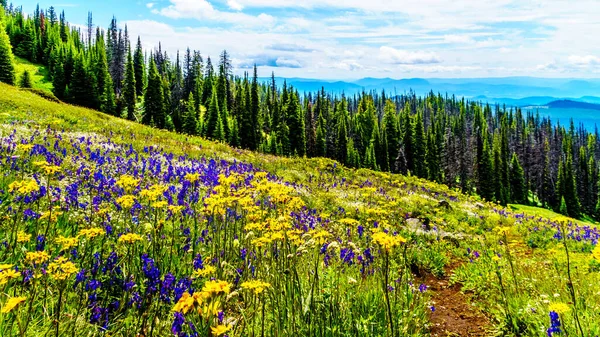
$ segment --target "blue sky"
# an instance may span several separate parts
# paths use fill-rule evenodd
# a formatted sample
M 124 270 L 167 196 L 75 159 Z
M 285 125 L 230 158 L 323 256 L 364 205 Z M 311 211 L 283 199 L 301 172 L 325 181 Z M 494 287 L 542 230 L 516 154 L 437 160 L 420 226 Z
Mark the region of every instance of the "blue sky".
M 525 76 L 583 78 L 600 76 L 600 45 L 596 33 L 600 31 L 600 5 L 597 0 L 303 0 L 151 0 L 147 1 L 111 0 L 98 1 L 68 0 L 39 1 L 42 8 L 52 5 L 59 10 L 64 9 L 70 23 L 84 25 L 89 11 L 93 11 L 94 23 L 105 28 L 114 14 L 122 27 L 127 24 L 131 37 L 141 36 L 145 49 L 153 49 L 161 40 L 163 48 L 173 55 L 177 50 L 198 49 L 203 55 L 216 57 L 225 48 L 231 54 L 237 74 L 256 63 L 259 67 L 259 76 L 268 76 L 273 70 L 277 76 L 329 79 L 356 79 L 365 77 L 411 78 L 416 77 L 486 77 Z M 38 1 L 14 2 L 31 13 Z

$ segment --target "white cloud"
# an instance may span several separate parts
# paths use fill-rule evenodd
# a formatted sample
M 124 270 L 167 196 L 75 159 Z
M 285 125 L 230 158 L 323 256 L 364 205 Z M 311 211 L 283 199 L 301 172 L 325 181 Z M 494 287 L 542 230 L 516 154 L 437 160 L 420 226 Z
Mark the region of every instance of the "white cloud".
M 227 23 L 240 26 L 272 26 L 276 20 L 273 16 L 262 13 L 257 16 L 250 15 L 239 12 L 235 12 L 221 11 L 217 9 L 207 0 L 169 0 L 171 4 L 160 9 L 155 9 L 151 12 L 170 18 L 175 19 L 190 18 L 200 20 L 209 20 L 221 23 Z M 244 7 L 236 1 L 229 1 L 228 4 L 238 7 L 240 9 Z
M 233 10 L 239 11 L 243 10 L 244 6 L 239 3 L 238 1 L 234 0 L 228 0 L 227 3 L 228 7 Z
M 439 63 L 442 61 L 437 54 L 432 52 L 418 51 L 413 51 L 399 50 L 391 47 L 385 46 L 381 46 L 379 52 L 380 52 L 379 56 L 381 60 L 387 63 L 396 64 L 424 64 Z
M 146 4 L 146 7 L 150 9 L 154 7 L 153 6 L 156 4 L 152 2 L 150 2 Z
M 578 55 L 572 55 L 568 57 L 568 61 L 571 65 L 583 67 L 593 66 L 597 66 L 600 65 L 600 57 L 599 57 L 592 55 L 586 55 L 582 56 Z

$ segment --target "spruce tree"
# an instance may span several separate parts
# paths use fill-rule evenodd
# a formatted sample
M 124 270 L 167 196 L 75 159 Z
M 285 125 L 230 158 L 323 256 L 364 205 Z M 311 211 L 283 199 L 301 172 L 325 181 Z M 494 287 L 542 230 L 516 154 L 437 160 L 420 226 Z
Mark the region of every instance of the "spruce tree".
M 260 111 L 259 103 L 259 87 L 258 83 L 257 68 L 254 64 L 254 72 L 252 81 L 251 92 L 251 102 L 250 111 L 251 119 L 253 127 L 250 133 L 249 146 L 251 150 L 255 150 L 260 142 L 259 131 L 260 129 L 258 116 Z M 305 150 L 305 143 L 304 148 L 301 150 L 303 155 Z M 298 143 L 299 148 L 301 143 Z M 302 123 L 303 125 L 303 118 Z
M 527 204 L 527 189 L 525 183 L 524 173 L 517 156 L 514 152 L 510 164 L 510 180 L 511 202 L 519 204 Z
M 413 154 L 414 172 L 415 175 L 422 178 L 427 178 L 426 152 L 426 144 L 422 113 L 417 113 L 415 121 L 413 137 L 414 150 Z
M 22 75 L 20 80 L 19 85 L 22 88 L 32 88 L 32 81 L 31 76 L 28 70 L 25 70 Z
M 477 166 L 478 170 L 478 194 L 487 201 L 494 201 L 494 184 L 493 182 L 494 178 L 493 163 L 490 146 L 487 140 L 487 134 L 483 140 L 483 145 L 480 159 Z
M 286 107 L 286 114 L 288 117 L 288 121 L 290 145 L 290 154 L 301 156 L 304 156 L 306 151 L 306 140 L 304 128 L 304 119 L 298 99 L 298 93 L 291 93 L 289 102 Z
M 164 113 L 164 104 L 162 80 L 155 63 L 152 57 L 150 61 L 148 80 L 148 84 L 144 99 L 144 112 L 142 122 L 147 125 L 154 125 L 159 128 L 163 128 L 165 124 Z
M 348 156 L 349 152 L 348 145 L 347 129 L 345 112 L 344 114 L 343 110 L 338 112 L 337 121 L 336 148 L 336 154 L 335 159 L 344 164 L 348 164 Z M 354 154 L 350 153 L 352 155 Z
M 59 99 L 64 100 L 66 97 L 66 90 L 67 84 L 63 64 L 62 62 L 57 64 L 54 68 L 54 72 L 52 78 L 53 89 L 52 90 L 55 96 Z
M 223 140 L 223 127 L 222 120 L 220 117 L 218 98 L 216 90 L 213 88 L 212 92 L 212 96 L 209 103 L 208 114 L 206 125 L 206 136 L 211 139 L 220 141 Z
M 6 32 L 4 21 L 0 18 L 0 82 L 3 82 L 12 85 L 15 83 L 15 77 L 14 58 L 12 53 L 12 49 L 9 38 Z M 1 7 L 0 11 L 2 11 Z
M 136 94 L 139 98 L 143 95 L 145 79 L 146 76 L 145 71 L 145 64 L 143 51 L 140 37 L 138 36 L 137 44 L 136 47 L 133 58 L 134 66 L 134 71 L 136 82 L 135 86 L 136 88 Z
M 198 124 L 197 113 L 195 109 L 195 103 L 194 98 L 192 93 L 190 93 L 187 103 L 187 110 L 184 116 L 183 127 L 183 132 L 190 135 L 196 135 L 198 130 Z
M 88 71 L 83 54 L 79 54 L 75 56 L 74 68 L 69 86 L 69 101 L 74 104 L 86 107 L 94 108 L 95 106 L 96 98 L 94 90 L 94 79 L 92 74 Z
M 392 100 L 387 100 L 384 110 L 383 125 L 385 140 L 387 144 L 388 154 L 388 166 L 392 172 L 396 172 L 394 163 L 396 158 L 398 154 L 399 146 L 399 140 L 400 136 L 399 133 L 398 122 L 396 114 L 396 106 Z
M 135 118 L 136 94 L 136 82 L 134 64 L 131 52 L 131 50 L 128 50 L 126 68 L 126 72 L 123 85 L 123 94 L 124 104 L 126 108 L 127 112 L 127 119 L 133 121 Z
M 317 124 L 316 137 L 316 146 L 315 155 L 318 157 L 325 157 L 326 155 L 326 138 L 324 129 L 323 125 L 324 123 L 322 118 L 319 118 L 319 120 Z M 354 146 L 351 147 L 354 149 Z

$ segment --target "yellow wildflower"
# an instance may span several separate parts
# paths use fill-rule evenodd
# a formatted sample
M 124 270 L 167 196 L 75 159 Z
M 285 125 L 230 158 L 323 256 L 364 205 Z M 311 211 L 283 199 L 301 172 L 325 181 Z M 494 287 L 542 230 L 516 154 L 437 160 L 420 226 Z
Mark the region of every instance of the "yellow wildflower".
M 76 268 L 75 264 L 68 260 L 64 257 L 59 257 L 54 261 L 49 264 L 48 268 L 48 272 L 51 276 L 57 280 L 64 280 L 73 274 L 77 273 L 78 269 Z
M 556 303 L 551 303 L 549 306 L 549 311 L 553 311 L 559 314 L 563 314 L 569 311 L 570 311 L 570 307 L 566 304 L 561 302 L 554 302 Z
M 151 201 L 155 201 L 164 193 L 167 188 L 167 187 L 163 185 L 157 184 L 158 185 L 154 185 L 147 189 L 140 191 L 140 196 L 144 198 L 148 198 Z
M 18 144 L 16 148 L 18 149 L 16 150 L 22 150 L 24 152 L 28 152 L 32 150 L 33 148 L 33 144 Z
M 378 232 L 374 234 L 373 233 L 372 237 L 375 242 L 382 247 L 387 251 L 389 251 L 393 248 L 400 245 L 401 244 L 406 243 L 406 239 L 399 235 L 395 236 L 387 234 L 384 232 Z
M 194 183 L 195 182 L 199 179 L 200 175 L 197 173 L 190 173 L 186 174 L 184 179 L 190 182 L 190 183 Z
M 17 271 L 13 270 L 15 269 L 10 269 L 13 267 L 8 267 L 10 268 L 2 268 L 0 271 L 0 285 L 2 285 L 6 284 L 12 279 L 16 279 L 20 277 L 22 275 Z
M 174 214 L 177 214 L 181 212 L 184 208 L 183 206 L 168 205 L 168 210 Z
M 22 243 L 29 242 L 29 241 L 31 238 L 31 234 L 28 234 L 22 231 L 20 231 L 17 236 L 17 241 L 18 243 Z
M 8 300 L 0 312 L 4 314 L 8 313 L 11 311 L 20 304 L 24 302 L 27 298 L 25 297 L 13 297 L 8 299 Z
M 320 230 L 313 235 L 313 239 L 319 244 L 322 245 L 327 242 L 329 237 L 331 237 L 331 234 L 328 232 L 324 230 Z
M 165 208 L 168 204 L 168 202 L 166 201 L 159 201 L 151 204 L 152 207 L 156 209 L 160 209 Z
M 210 295 L 211 294 L 215 294 L 217 295 L 221 293 L 229 293 L 230 291 L 231 286 L 232 285 L 225 281 L 214 280 L 216 281 L 207 281 L 204 285 L 202 291 Z
M 208 265 L 201 269 L 196 269 L 194 273 L 194 276 L 200 277 L 204 277 L 214 273 L 216 270 L 216 268 L 212 266 Z
M 211 331 L 215 336 L 219 336 L 224 334 L 231 329 L 231 326 L 219 325 L 218 325 L 214 327 L 211 327 Z
M 137 186 L 140 180 L 129 175 L 122 175 L 116 183 L 116 185 L 124 189 L 124 190 L 128 190 L 132 189 Z
M 36 252 L 38 251 L 34 252 L 27 252 L 25 258 L 27 262 L 35 264 L 41 264 L 49 260 L 50 257 L 46 252 L 42 251 Z
M 11 193 L 15 191 L 19 194 L 23 195 L 27 195 L 33 192 L 35 192 L 39 191 L 39 186 L 36 180 L 32 179 L 26 179 L 28 180 L 16 181 L 15 181 L 9 184 L 8 188 Z
M 600 262 L 600 244 L 598 244 L 594 249 L 592 252 L 592 256 L 596 261 Z
M 47 165 L 43 167 L 43 168 L 46 174 L 49 175 L 57 173 L 62 171 L 62 168 L 58 166 L 52 165 Z
M 180 312 L 184 314 L 188 313 L 194 306 L 194 305 L 197 301 L 197 300 L 196 296 L 191 296 L 188 292 L 184 292 L 180 299 L 179 300 L 172 309 L 172 311 L 176 312 Z
M 129 234 L 124 234 L 119 237 L 118 242 L 121 243 L 127 243 L 131 244 L 142 240 L 142 238 L 140 235 L 133 233 L 127 233 Z
M 255 294 L 259 294 L 263 292 L 265 289 L 270 287 L 272 285 L 269 283 L 258 280 L 253 280 L 251 281 L 247 281 L 242 283 L 241 286 L 243 289 L 253 290 Z
M 60 236 L 56 239 L 56 243 L 57 243 L 61 245 L 63 250 L 67 250 L 73 247 L 77 246 L 78 242 L 76 237 L 66 237 Z
M 46 211 L 41 214 L 40 219 L 41 220 L 49 219 L 51 223 L 53 223 L 57 221 L 59 216 L 60 216 L 64 213 L 63 212 L 57 211 Z
M 103 235 L 105 232 L 106 231 L 100 228 L 91 228 L 89 229 L 83 229 L 79 231 L 78 237 L 84 236 L 89 239 L 92 239 L 97 236 Z
M 116 199 L 117 204 L 124 208 L 128 208 L 132 207 L 135 201 L 135 197 L 132 195 L 125 195 Z

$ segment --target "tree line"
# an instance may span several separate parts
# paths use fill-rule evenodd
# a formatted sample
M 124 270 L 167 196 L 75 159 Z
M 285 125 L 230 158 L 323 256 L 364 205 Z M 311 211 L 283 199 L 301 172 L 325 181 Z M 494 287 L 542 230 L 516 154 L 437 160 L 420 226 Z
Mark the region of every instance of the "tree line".
M 504 204 L 513 203 L 541 205 L 574 217 L 586 215 L 600 217 L 598 182 L 599 135 L 573 123 L 565 127 L 535 113 L 433 93 L 420 97 L 413 93 L 390 95 L 384 91 L 345 95 L 336 95 L 325 91 L 301 93 L 284 82 L 278 86 L 273 73 L 270 80 L 259 80 L 256 65 L 251 73 L 235 76 L 229 53 L 223 50 L 214 66 L 210 57 L 205 57 L 198 51 L 189 49 L 171 59 L 160 45 L 148 54 L 143 50 L 140 37 L 133 46 L 126 26 L 122 30 L 113 17 L 106 31 L 94 26 L 90 12 L 86 31 L 70 26 L 63 12 L 58 15 L 52 7 L 44 11 L 38 7 L 32 15 L 24 15 L 21 9 L 9 5 L 0 26 L 0 81 L 14 83 L 15 73 L 11 69 L 12 53 L 48 68 L 56 97 L 67 102 L 99 110 L 105 113 L 156 127 L 225 142 L 235 147 L 285 156 L 328 157 L 354 168 L 367 168 L 417 176 L 458 188 L 468 193 L 476 193 L 486 200 Z

